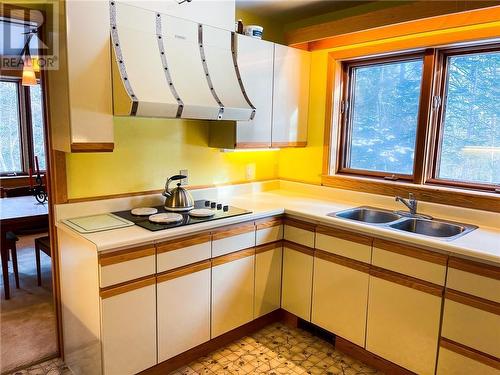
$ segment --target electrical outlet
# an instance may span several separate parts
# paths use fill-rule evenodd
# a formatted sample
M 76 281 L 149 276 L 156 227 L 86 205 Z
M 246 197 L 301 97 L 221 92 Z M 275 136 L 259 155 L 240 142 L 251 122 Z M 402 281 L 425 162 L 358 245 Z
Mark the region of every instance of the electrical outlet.
M 255 179 L 256 171 L 256 164 L 248 164 L 246 165 L 245 176 L 246 180 L 253 180 Z
M 180 169 L 179 174 L 182 175 L 186 176 L 186 178 L 180 180 L 181 185 L 188 185 L 188 171 L 186 168 L 185 170 L 181 170 Z

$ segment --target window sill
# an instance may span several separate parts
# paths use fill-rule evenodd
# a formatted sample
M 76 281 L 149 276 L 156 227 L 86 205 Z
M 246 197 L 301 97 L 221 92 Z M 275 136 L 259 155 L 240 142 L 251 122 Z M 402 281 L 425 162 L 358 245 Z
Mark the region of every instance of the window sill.
M 337 175 L 323 175 L 321 179 L 322 185 L 329 187 L 370 193 L 375 194 L 393 196 L 407 196 L 409 192 L 413 193 L 418 200 L 440 204 L 456 206 L 494 212 L 500 212 L 500 195 L 496 193 L 469 190 L 465 189 L 431 185 L 419 185 L 411 183 L 398 181 L 390 181 L 372 178 Z

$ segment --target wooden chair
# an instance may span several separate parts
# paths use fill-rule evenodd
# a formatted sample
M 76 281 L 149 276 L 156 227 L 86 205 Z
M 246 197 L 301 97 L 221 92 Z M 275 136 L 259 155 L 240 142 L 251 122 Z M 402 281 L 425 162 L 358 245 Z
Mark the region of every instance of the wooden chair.
M 45 237 L 40 237 L 35 239 L 35 254 L 36 258 L 37 276 L 38 286 L 41 286 L 41 270 L 40 255 L 40 251 L 42 251 L 51 258 L 51 251 L 50 240 L 49 236 L 43 236 Z
M 10 249 L 10 254 L 12 259 L 14 275 L 15 278 L 16 288 L 20 288 L 19 279 L 18 263 L 17 256 L 17 251 L 16 242 L 20 239 L 11 231 L 7 231 L 5 234 L 5 241 L 2 245 L 7 249 L 7 255 Z M 8 263 L 8 258 L 4 260 Z

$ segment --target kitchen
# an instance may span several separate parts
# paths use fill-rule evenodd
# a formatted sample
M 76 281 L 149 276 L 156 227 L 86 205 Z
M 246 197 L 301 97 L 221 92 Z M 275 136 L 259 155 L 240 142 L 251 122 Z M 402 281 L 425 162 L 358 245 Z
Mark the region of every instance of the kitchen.
M 500 7 L 494 2 L 300 2 L 208 1 L 195 0 L 183 2 L 71 1 L 44 11 L 57 27 L 60 57 L 58 69 L 41 70 L 47 103 L 49 212 L 58 323 L 59 354 L 73 374 L 260 373 L 343 373 L 498 374 L 500 370 L 500 233 L 498 100 L 500 50 L 498 38 Z

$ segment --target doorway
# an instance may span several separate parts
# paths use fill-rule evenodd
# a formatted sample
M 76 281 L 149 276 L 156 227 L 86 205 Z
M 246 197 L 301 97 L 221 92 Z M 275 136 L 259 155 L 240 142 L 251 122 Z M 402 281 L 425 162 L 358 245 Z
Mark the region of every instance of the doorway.
M 53 254 L 49 232 L 49 204 L 45 199 L 48 177 L 46 106 L 42 77 L 39 72 L 31 82 L 23 82 L 21 70 L 2 70 L 0 77 L 0 212 L 2 276 L 0 283 L 0 373 L 5 374 L 59 356 L 57 320 L 54 292 Z M 17 31 L 25 38 L 24 32 L 32 29 L 33 25 L 12 19 L 3 19 L 1 27 L 5 30 L 9 28 L 11 34 Z

